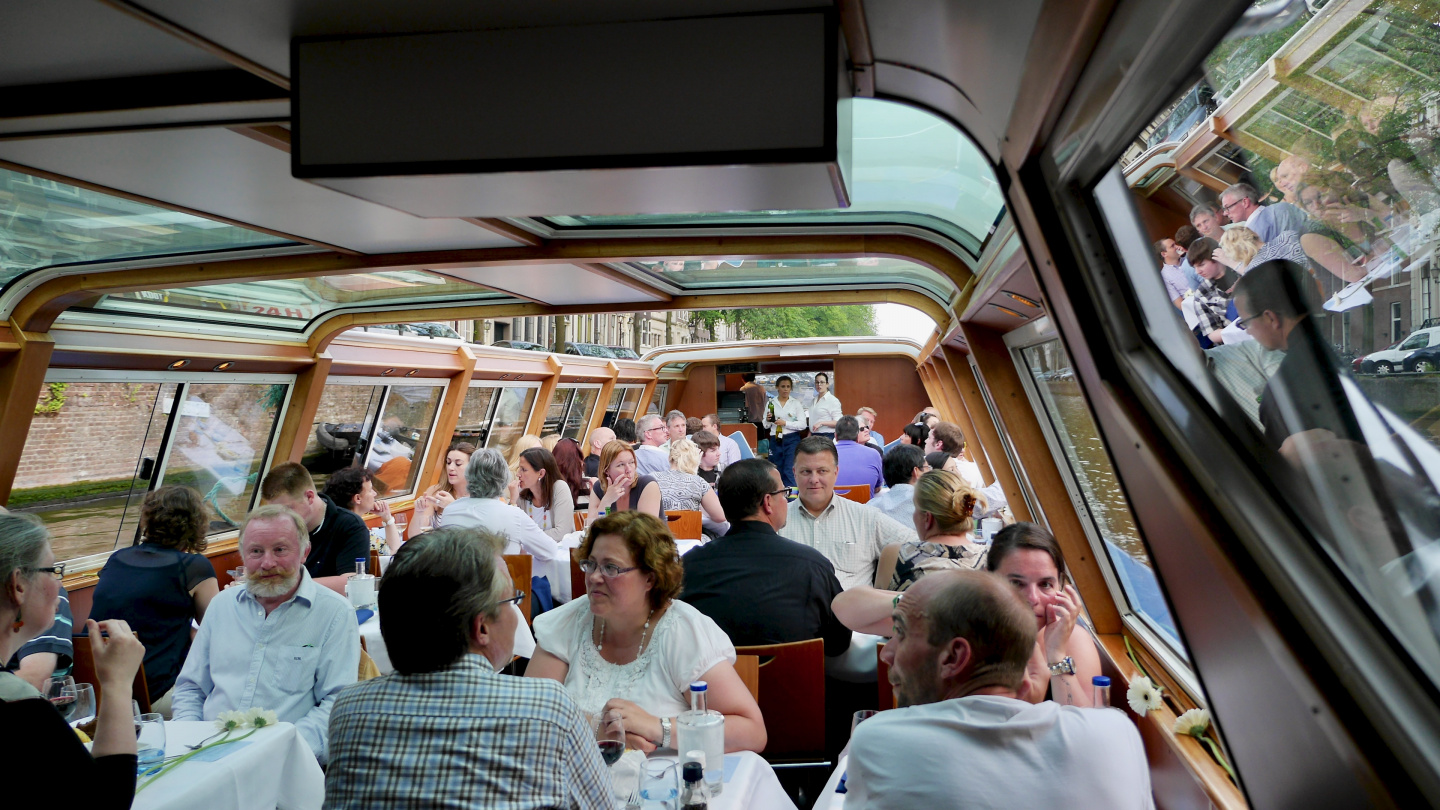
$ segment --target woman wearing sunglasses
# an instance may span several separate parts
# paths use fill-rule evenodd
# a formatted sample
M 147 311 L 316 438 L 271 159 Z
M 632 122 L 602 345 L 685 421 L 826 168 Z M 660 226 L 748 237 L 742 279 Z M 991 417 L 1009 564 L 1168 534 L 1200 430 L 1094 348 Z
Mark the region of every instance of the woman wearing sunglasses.
M 708 707 L 725 715 L 725 750 L 763 750 L 767 737 L 760 709 L 733 667 L 737 655 L 727 635 L 708 617 L 676 598 L 683 582 L 683 569 L 672 537 L 664 523 L 652 514 L 629 511 L 598 519 L 589 530 L 577 553 L 588 593 L 535 619 L 536 651 L 526 671 L 527 677 L 544 677 L 562 682 L 583 710 L 593 715 L 610 708 L 622 712 L 628 745 L 644 751 L 674 747 L 675 716 L 688 709 L 688 686 L 699 679 L 708 683 Z

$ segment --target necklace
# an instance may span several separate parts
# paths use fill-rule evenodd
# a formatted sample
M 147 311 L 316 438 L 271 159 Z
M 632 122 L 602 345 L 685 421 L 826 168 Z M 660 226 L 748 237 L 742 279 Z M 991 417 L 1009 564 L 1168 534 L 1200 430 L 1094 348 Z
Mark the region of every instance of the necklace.
M 637 658 L 644 650 L 650 628 L 651 620 L 655 608 L 651 608 L 643 627 L 639 645 L 637 649 Z M 600 637 L 599 641 L 596 645 L 597 652 L 602 651 L 606 627 L 606 620 L 602 618 L 600 626 Z

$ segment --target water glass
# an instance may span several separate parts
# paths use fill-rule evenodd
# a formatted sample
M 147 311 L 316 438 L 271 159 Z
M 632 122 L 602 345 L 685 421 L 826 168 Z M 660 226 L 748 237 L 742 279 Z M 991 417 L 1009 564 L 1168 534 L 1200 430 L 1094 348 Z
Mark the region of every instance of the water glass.
M 640 796 L 647 804 L 661 802 L 665 808 L 672 808 L 679 794 L 679 767 L 675 762 L 662 758 L 646 759 L 642 766 L 640 777 Z
M 137 716 L 134 721 L 137 737 L 137 773 L 142 773 L 159 765 L 165 757 L 166 739 L 163 716 L 158 713 L 145 713 Z
M 854 712 L 852 717 L 851 736 L 853 736 L 857 727 L 863 722 L 878 714 L 878 710 L 862 710 Z

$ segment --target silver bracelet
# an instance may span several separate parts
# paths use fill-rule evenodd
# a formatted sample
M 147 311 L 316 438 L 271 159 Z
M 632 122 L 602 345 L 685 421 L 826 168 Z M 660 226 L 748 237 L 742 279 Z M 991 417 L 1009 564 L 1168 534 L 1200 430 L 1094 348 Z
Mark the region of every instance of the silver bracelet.
M 671 746 L 672 726 L 670 718 L 663 716 L 660 720 L 662 731 L 662 736 L 658 746 L 660 748 L 668 748 Z

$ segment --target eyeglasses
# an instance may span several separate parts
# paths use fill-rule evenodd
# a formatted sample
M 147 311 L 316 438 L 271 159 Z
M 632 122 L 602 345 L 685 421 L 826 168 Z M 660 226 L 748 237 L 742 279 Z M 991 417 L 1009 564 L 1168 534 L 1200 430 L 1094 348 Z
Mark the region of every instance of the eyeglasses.
M 66 563 L 58 563 L 50 566 L 40 567 L 30 567 L 25 570 L 36 573 L 43 572 L 48 572 L 52 574 L 55 579 L 59 580 L 63 579 L 64 574 L 66 567 Z
M 1247 198 L 1243 198 L 1243 197 L 1221 206 L 1220 211 L 1228 215 L 1230 209 L 1246 201 Z
M 659 430 L 665 431 L 669 429 L 664 425 L 660 425 L 645 430 L 644 433 L 647 433 Z
M 591 559 L 587 559 L 577 564 L 581 571 L 587 575 L 598 570 L 605 579 L 614 579 L 626 573 L 637 570 L 638 566 L 622 568 L 612 563 L 606 563 L 602 565 Z
M 510 604 L 518 606 L 522 602 L 526 595 L 524 591 L 520 589 L 515 589 L 515 596 L 505 599 L 500 600 L 495 604 L 499 605 Z

